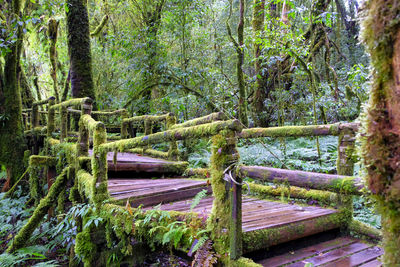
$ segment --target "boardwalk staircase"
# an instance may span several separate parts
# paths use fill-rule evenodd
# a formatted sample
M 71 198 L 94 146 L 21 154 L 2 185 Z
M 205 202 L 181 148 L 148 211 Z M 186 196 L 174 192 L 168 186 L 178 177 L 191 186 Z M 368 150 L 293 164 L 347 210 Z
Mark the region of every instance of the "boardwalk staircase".
M 66 198 L 67 190 L 72 204 L 87 203 L 97 208 L 95 212 L 104 221 L 108 240 L 93 237 L 100 229 L 80 227 L 75 250 L 83 259 L 86 264 L 99 264 L 93 255 L 101 255 L 101 246 L 105 244 L 119 248 L 124 257 L 135 253 L 129 238 L 145 237 L 140 222 L 155 220 L 147 214 L 163 213 L 169 224 L 165 228 L 172 230 L 176 222 L 185 226 L 182 236 L 173 247 L 193 254 L 198 242 L 213 242 L 214 255 L 227 266 L 380 266 L 378 258 L 384 252 L 375 244 L 380 238 L 380 232 L 352 219 L 352 196 L 362 194 L 363 182 L 353 175 L 354 164 L 352 155 L 358 124 L 351 123 L 311 126 L 293 126 L 244 129 L 237 120 L 227 120 L 221 112 L 177 124 L 173 114 L 129 117 L 126 110 L 109 111 L 93 111 L 90 98 L 75 99 L 56 104 L 52 98 L 34 104 L 32 110 L 25 110 L 26 133 L 31 147 L 30 167 L 31 195 L 36 201 L 37 208 L 31 219 L 14 239 L 9 252 L 21 247 L 45 214 L 52 215 L 61 208 L 54 209 L 54 201 Z M 236 148 L 238 139 L 330 136 L 338 136 L 337 174 L 324 174 L 256 166 L 244 166 L 239 163 L 239 154 Z M 178 141 L 212 139 L 212 154 L 209 169 L 189 169 L 187 162 L 179 161 Z M 50 190 L 46 195 L 39 193 L 42 183 L 37 170 L 44 168 Z M 47 105 L 47 111 L 40 113 L 38 108 L 42 105 Z M 92 253 L 80 248 L 84 245 L 92 247 Z M 157 223 L 163 225 L 163 219 L 159 215 Z M 247 177 L 256 182 L 243 183 Z M 164 234 L 163 245 L 169 242 Z M 161 230 L 155 226 L 149 232 Z M 163 147 L 163 152 L 154 148 Z M 243 255 L 254 260 L 245 259 Z

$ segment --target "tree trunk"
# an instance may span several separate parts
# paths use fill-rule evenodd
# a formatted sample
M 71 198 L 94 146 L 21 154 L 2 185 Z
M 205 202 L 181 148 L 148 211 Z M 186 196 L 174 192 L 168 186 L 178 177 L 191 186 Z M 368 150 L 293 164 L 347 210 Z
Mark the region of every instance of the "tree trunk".
M 0 114 L 3 116 L 0 120 L 0 163 L 6 166 L 8 175 L 6 184 L 4 185 L 3 190 L 4 191 L 9 189 L 23 172 L 23 166 L 22 162 L 25 146 L 25 142 L 23 134 L 22 113 L 22 103 L 18 77 L 18 70 L 22 41 L 22 30 L 20 27 L 17 31 L 17 41 L 9 47 L 10 51 L 5 55 L 4 62 L 4 70 L 2 70 L 3 76 L 0 89 Z M 14 0 L 10 5 L 10 13 L 13 19 L 18 19 L 20 8 L 20 1 Z
M 255 41 L 254 46 L 254 51 L 255 65 L 256 83 L 253 97 L 252 101 L 253 111 L 253 119 L 257 126 L 265 126 L 265 116 L 262 114 L 265 114 L 264 106 L 265 94 L 266 76 L 262 74 L 261 45 Z M 264 28 L 264 18 L 265 0 L 254 0 L 253 15 L 253 20 L 252 22 L 255 38 L 259 38 Z
M 244 60 L 244 54 L 243 50 L 244 40 L 244 22 L 245 2 L 244 0 L 240 0 L 239 16 L 238 31 L 238 45 L 237 54 L 238 52 L 237 59 L 237 76 L 239 88 L 239 119 L 243 125 L 248 126 L 247 109 L 247 97 L 244 78 L 243 76 L 243 72 L 242 68 Z
M 95 94 L 92 73 L 92 66 L 90 42 L 89 22 L 86 1 L 80 0 L 67 0 L 67 18 L 68 40 L 68 45 L 70 60 L 70 66 L 71 88 L 73 98 L 89 97 L 95 100 Z
M 399 76 L 400 70 L 400 23 L 398 19 L 400 8 L 398 1 L 392 0 L 368 0 L 363 13 L 363 39 L 367 49 L 371 56 L 372 74 L 371 92 L 368 106 L 365 114 L 364 133 L 361 138 L 363 157 L 367 172 L 366 182 L 376 202 L 378 212 L 381 214 L 383 230 L 383 247 L 385 251 L 383 258 L 383 266 L 400 266 L 400 142 L 400 80 Z

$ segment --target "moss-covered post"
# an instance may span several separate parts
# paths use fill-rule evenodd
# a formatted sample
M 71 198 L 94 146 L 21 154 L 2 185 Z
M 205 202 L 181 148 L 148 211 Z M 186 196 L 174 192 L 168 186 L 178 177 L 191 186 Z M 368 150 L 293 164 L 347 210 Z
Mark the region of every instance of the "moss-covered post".
M 63 106 L 59 108 L 60 112 L 60 141 L 63 142 L 64 140 L 68 135 L 68 115 L 67 108 Z
M 89 129 L 85 126 L 81 120 L 79 122 L 79 127 L 78 144 L 77 151 L 78 157 L 83 156 L 88 156 L 89 146 Z M 81 108 L 81 115 L 85 115 L 86 114 L 90 115 L 92 110 L 92 103 L 90 98 L 88 98 L 82 103 Z
M 349 176 L 353 176 L 354 170 L 354 164 L 353 155 L 355 147 L 355 133 L 352 128 L 344 127 L 346 128 L 341 129 L 339 134 L 338 141 L 338 147 L 337 170 L 337 174 L 342 175 Z M 341 210 L 343 217 L 342 227 L 346 230 L 353 217 L 353 199 L 352 195 L 348 195 L 345 193 L 341 193 L 337 196 L 339 197 L 339 202 L 341 206 Z
M 168 158 L 171 160 L 178 160 L 179 153 L 177 143 L 176 141 L 171 141 L 173 142 L 170 142 L 168 153 Z M 166 118 L 166 128 L 167 130 L 171 128 L 172 126 L 176 124 L 176 118 L 174 114 L 170 112 Z
M 107 137 L 105 125 L 101 122 L 97 122 L 95 126 L 94 126 L 92 130 L 93 136 L 93 145 L 92 168 L 93 176 L 96 183 L 94 193 L 95 199 L 93 200 L 96 205 L 100 205 L 103 201 L 109 198 L 108 190 L 107 173 L 107 150 L 101 147 L 102 144 L 106 143 L 106 137 Z
M 32 106 L 31 124 L 31 128 L 34 129 L 34 128 L 39 126 L 39 110 L 38 105 L 34 104 Z
M 400 266 L 400 75 L 400 22 L 399 18 L 400 10 L 399 0 L 367 0 L 363 9 L 362 38 L 371 58 L 371 86 L 369 102 L 364 114 L 364 120 L 362 124 L 362 134 L 360 139 L 362 146 L 362 156 L 366 170 L 366 182 L 376 202 L 377 211 L 381 214 L 383 240 L 382 244 L 385 252 L 382 260 L 383 266 Z
M 48 106 L 48 112 L 47 129 L 47 136 L 48 138 L 52 137 L 52 134 L 55 130 L 55 109 L 51 108 L 55 103 L 55 99 L 56 98 L 52 97 L 49 99 Z
M 150 119 L 146 119 L 145 117 L 144 124 L 144 133 L 145 135 L 149 135 L 152 134 L 153 121 Z M 144 151 L 147 149 L 151 148 L 149 147 L 151 146 L 147 145 L 143 147 Z
M 236 146 L 236 141 L 235 132 L 230 130 L 224 130 L 212 137 L 211 175 L 212 179 L 212 190 L 215 197 L 210 217 L 208 223 L 208 227 L 211 231 L 211 235 L 216 251 L 221 255 L 225 255 L 229 251 L 229 258 L 223 257 L 222 261 L 227 265 L 230 259 L 236 259 L 240 257 L 242 252 L 242 232 L 241 209 L 241 186 L 236 184 L 231 180 L 227 183 L 224 179 L 225 175 L 224 172 L 230 165 L 232 171 L 233 177 L 238 183 L 242 182 L 234 174 L 236 165 L 238 161 L 239 155 Z

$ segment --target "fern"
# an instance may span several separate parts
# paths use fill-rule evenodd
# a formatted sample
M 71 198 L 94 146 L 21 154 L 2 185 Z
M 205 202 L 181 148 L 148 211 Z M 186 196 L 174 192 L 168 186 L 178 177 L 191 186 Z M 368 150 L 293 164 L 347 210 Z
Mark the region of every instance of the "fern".
M 210 267 L 217 263 L 218 257 L 212 249 L 212 242 L 209 238 L 203 242 L 203 243 L 199 248 L 196 253 L 194 259 L 192 263 L 192 267 Z M 196 245 L 200 243 L 201 239 L 200 239 L 198 243 Z
M 207 196 L 207 192 L 209 192 L 205 189 L 203 190 L 196 194 L 196 195 L 193 200 L 191 205 L 190 210 L 191 211 L 199 204 L 201 200 Z

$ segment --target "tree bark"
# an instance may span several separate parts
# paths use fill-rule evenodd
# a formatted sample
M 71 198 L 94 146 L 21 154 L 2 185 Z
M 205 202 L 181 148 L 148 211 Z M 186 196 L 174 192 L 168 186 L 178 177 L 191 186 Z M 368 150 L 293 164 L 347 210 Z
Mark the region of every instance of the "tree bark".
M 376 201 L 377 209 L 381 216 L 383 231 L 383 246 L 385 253 L 382 259 L 384 266 L 400 266 L 400 133 L 400 23 L 397 18 L 400 13 L 400 6 L 397 0 L 370 0 L 366 2 L 363 14 L 363 40 L 371 57 L 372 73 L 371 91 L 368 106 L 364 115 L 366 118 L 363 123 L 362 148 L 363 158 L 367 173 L 366 181 L 373 197 Z
M 0 124 L 0 163 L 6 166 L 8 175 L 6 183 L 3 188 L 3 192 L 9 189 L 23 172 L 23 164 L 21 164 L 25 148 L 25 142 L 23 134 L 22 113 L 22 103 L 18 75 L 18 71 L 22 42 L 22 29 L 18 28 L 16 31 L 17 35 L 17 41 L 9 46 L 10 50 L 5 56 L 4 61 L 3 77 L 0 89 L 0 103 L 2 104 L 0 107 L 0 114 L 3 115 Z M 21 4 L 19 0 L 15 0 L 8 4 L 11 18 L 9 19 L 19 19 Z
M 89 22 L 86 1 L 80 0 L 67 0 L 67 19 L 68 41 L 68 47 L 70 59 L 70 66 L 71 88 L 73 98 L 90 97 L 95 101 L 95 93 L 92 72 L 92 66 L 90 42 Z

